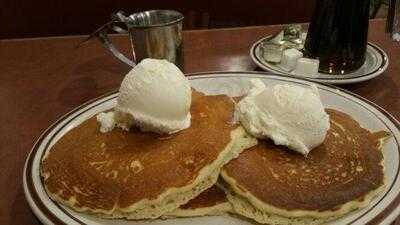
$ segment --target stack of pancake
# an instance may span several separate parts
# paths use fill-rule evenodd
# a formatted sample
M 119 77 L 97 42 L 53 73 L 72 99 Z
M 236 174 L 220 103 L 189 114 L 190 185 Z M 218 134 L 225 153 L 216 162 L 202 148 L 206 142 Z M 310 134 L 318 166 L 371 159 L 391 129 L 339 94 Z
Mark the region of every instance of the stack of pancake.
M 52 199 L 77 211 L 88 213 L 107 218 L 147 219 L 194 216 L 217 215 L 228 212 L 238 214 L 261 223 L 276 224 L 320 224 L 367 205 L 384 187 L 384 172 L 382 148 L 383 140 L 388 137 L 388 133 L 383 131 L 373 133 L 363 128 L 349 116 L 336 110 L 326 110 L 330 116 L 331 127 L 323 144 L 315 149 L 306 157 L 268 141 L 257 140 L 246 133 L 240 125 L 233 122 L 234 103 L 228 96 L 206 96 L 198 92 L 193 92 L 191 112 L 192 116 L 192 124 L 190 128 L 171 135 L 161 135 L 132 129 L 128 132 L 117 129 L 107 133 L 101 133 L 95 117 L 89 119 L 67 133 L 50 150 L 42 161 L 41 172 L 46 190 Z

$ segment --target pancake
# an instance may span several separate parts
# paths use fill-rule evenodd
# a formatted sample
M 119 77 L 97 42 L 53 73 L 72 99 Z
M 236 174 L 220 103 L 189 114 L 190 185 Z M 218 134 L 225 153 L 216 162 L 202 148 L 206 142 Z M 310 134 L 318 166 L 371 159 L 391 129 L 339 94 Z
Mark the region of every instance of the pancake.
M 78 211 L 96 214 L 101 217 L 134 219 L 157 218 L 163 214 L 174 210 L 213 185 L 217 180 L 221 167 L 239 154 L 243 150 L 256 144 L 257 140 L 247 135 L 243 128 L 232 123 L 233 102 L 226 96 L 207 96 L 194 92 L 192 98 L 192 105 L 191 109 L 192 119 L 191 127 L 182 131 L 168 136 L 141 132 L 135 128 L 128 132 L 117 129 L 107 133 L 100 133 L 96 118 L 92 117 L 67 133 L 54 145 L 43 159 L 41 167 L 41 173 L 46 190 L 51 198 Z
M 228 199 L 232 204 L 235 211 L 240 214 L 253 219 L 260 223 L 277 224 L 320 224 L 328 220 L 345 214 L 355 209 L 367 206 L 373 197 L 384 189 L 384 172 L 382 148 L 383 140 L 390 136 L 385 130 L 373 133 L 363 128 L 354 120 L 350 116 L 336 110 L 328 109 L 327 111 L 330 116 L 331 127 L 322 145 L 312 150 L 307 158 L 282 146 L 276 146 L 270 141 L 259 141 L 258 145 L 246 150 L 237 158 L 228 163 L 223 169 L 221 175 L 231 190 L 228 194 Z
M 217 185 L 215 185 L 210 188 L 204 191 L 199 195 L 196 198 L 192 199 L 187 203 L 181 206 L 177 209 L 171 212 L 167 213 L 163 215 L 164 218 L 179 217 L 187 217 L 206 216 L 221 215 L 232 211 L 232 206 L 227 200 L 225 192 Z

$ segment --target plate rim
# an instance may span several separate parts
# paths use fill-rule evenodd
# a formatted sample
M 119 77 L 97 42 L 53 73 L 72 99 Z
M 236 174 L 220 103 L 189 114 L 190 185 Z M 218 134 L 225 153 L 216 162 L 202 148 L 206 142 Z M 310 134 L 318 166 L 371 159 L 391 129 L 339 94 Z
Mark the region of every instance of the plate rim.
M 345 78 L 339 79 L 319 78 L 303 77 L 295 76 L 293 77 L 300 78 L 305 78 L 309 79 L 323 83 L 330 84 L 346 84 L 357 83 L 369 80 L 381 75 L 386 71 L 389 65 L 389 58 L 386 52 L 380 47 L 378 45 L 368 41 L 368 46 L 374 48 L 380 55 L 382 60 L 382 64 L 378 67 L 376 71 L 356 77 Z M 259 39 L 253 43 L 249 51 L 249 55 L 254 63 L 263 70 L 267 72 L 278 74 L 278 75 L 293 76 L 293 75 L 276 70 L 270 67 L 265 65 L 257 56 L 255 52 L 258 47 L 259 47 L 260 43 L 266 39 L 270 38 L 273 35 L 268 35 Z
M 118 89 L 114 90 L 89 100 L 67 112 L 45 129 L 35 141 L 26 159 L 23 172 L 23 183 L 24 193 L 30 207 L 41 222 L 48 224 L 55 223 L 53 224 L 65 223 L 49 211 L 51 210 L 45 206 L 38 196 L 31 196 L 30 190 L 36 192 L 32 181 L 29 185 L 28 176 L 31 172 L 32 166 L 28 163 L 33 161 L 34 156 L 36 155 L 36 151 L 40 144 L 57 125 L 73 114 L 86 107 L 100 100 L 105 99 L 117 93 Z M 284 77 L 291 79 L 314 83 L 341 91 L 363 102 L 376 109 L 386 117 L 400 132 L 400 123 L 396 118 L 384 109 L 375 103 L 361 96 L 342 88 L 310 79 L 288 75 L 279 75 L 268 72 L 254 71 L 212 71 L 210 72 L 204 72 L 190 73 L 186 74 L 189 80 L 203 79 L 209 77 L 250 77 L 263 77 L 269 79 Z M 400 193 L 392 199 L 384 210 L 379 212 L 371 221 L 375 224 L 390 224 L 400 213 Z M 38 207 L 38 201 L 42 205 Z M 43 210 L 50 212 L 45 214 Z M 36 197 L 36 201 L 32 200 Z M 272 75 L 267 77 L 266 75 Z

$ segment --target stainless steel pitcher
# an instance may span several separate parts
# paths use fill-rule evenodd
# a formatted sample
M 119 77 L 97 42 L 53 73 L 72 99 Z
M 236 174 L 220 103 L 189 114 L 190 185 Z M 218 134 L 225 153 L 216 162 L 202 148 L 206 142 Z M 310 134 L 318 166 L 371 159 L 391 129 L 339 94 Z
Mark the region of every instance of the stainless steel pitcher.
M 97 36 L 104 45 L 116 58 L 133 67 L 144 58 L 150 58 L 165 59 L 175 64 L 181 69 L 183 69 L 182 30 L 182 23 L 184 16 L 179 12 L 171 10 L 152 10 L 148 11 L 136 13 L 127 16 L 121 11 L 118 12 L 112 15 L 112 20 L 108 23 L 100 28 L 93 34 L 90 36 Z M 119 33 L 127 33 L 129 37 L 131 45 L 132 59 L 128 58 L 115 47 L 108 36 L 109 28 Z

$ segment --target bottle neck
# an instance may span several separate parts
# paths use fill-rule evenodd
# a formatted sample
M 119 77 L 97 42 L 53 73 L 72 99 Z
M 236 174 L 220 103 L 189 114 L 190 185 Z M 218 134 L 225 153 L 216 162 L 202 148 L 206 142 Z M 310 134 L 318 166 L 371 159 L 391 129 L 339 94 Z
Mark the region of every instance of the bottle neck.
M 389 2 L 389 6 L 387 19 L 386 30 L 387 33 L 395 34 L 400 32 L 400 0 L 390 0 Z

